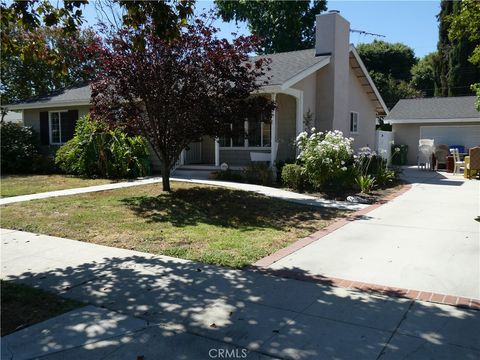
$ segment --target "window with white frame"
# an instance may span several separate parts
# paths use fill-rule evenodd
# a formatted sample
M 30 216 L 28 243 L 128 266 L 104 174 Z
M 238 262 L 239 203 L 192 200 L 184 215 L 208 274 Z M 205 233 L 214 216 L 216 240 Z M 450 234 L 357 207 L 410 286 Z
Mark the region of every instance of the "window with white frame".
M 260 119 L 230 124 L 226 125 L 225 135 L 220 137 L 219 142 L 220 147 L 260 147 L 267 148 L 271 146 L 271 123 L 262 121 Z
M 350 115 L 350 132 L 353 133 L 358 133 L 359 120 L 358 116 L 358 112 L 351 112 Z
M 68 111 L 50 111 L 49 114 L 49 128 L 50 144 L 55 145 L 62 144 L 67 141 L 66 136 L 66 124 L 68 120 Z

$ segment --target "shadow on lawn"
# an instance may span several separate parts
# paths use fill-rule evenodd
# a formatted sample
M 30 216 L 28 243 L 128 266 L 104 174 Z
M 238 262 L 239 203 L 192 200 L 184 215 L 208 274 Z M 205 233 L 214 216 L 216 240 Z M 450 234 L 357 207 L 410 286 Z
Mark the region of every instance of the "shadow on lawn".
M 433 357 L 447 351 L 453 351 L 449 343 L 473 342 L 480 329 L 478 325 L 479 312 L 429 305 L 404 299 L 366 296 L 360 291 L 340 292 L 325 281 L 321 284 L 290 280 L 256 271 L 233 270 L 191 262 L 136 255 L 125 257 L 113 257 L 69 267 L 53 269 L 40 273 L 26 272 L 10 279 L 58 293 L 64 296 L 144 319 L 152 325 L 175 325 L 175 329 L 202 336 L 218 342 L 218 348 L 228 344 L 275 356 L 300 359 L 361 358 L 380 358 L 383 351 L 401 357 L 421 348 Z M 127 336 L 113 337 L 107 341 L 75 350 L 74 356 L 92 359 L 100 358 L 101 354 L 110 354 L 112 359 L 121 354 L 122 358 L 134 359 L 142 354 L 146 359 L 167 358 L 208 358 L 207 347 L 193 349 L 183 342 L 180 332 L 171 331 L 168 335 L 153 336 L 151 328 Z M 49 330 L 48 340 L 43 343 L 42 351 L 61 351 L 73 343 L 82 327 L 64 328 L 60 325 Z M 457 358 L 476 358 L 480 349 L 459 346 L 455 350 Z M 390 339 L 391 335 L 404 320 L 410 323 L 402 325 L 411 337 L 399 336 Z M 105 337 L 113 336 L 113 329 L 106 329 Z M 299 269 L 293 269 L 308 276 L 309 274 Z M 65 356 L 73 356 L 66 351 Z
M 290 203 L 283 200 L 270 198 L 262 195 L 249 192 L 219 188 L 194 187 L 185 189 L 178 189 L 171 193 L 162 193 L 157 196 L 142 196 L 126 198 L 121 201 L 140 216 L 151 222 L 169 222 L 178 227 L 203 223 L 225 227 L 243 228 L 258 227 L 266 227 L 278 229 L 284 229 L 290 227 L 302 228 L 312 232 L 317 230 L 312 221 L 317 220 L 329 220 L 338 216 L 339 211 L 335 209 L 313 207 Z

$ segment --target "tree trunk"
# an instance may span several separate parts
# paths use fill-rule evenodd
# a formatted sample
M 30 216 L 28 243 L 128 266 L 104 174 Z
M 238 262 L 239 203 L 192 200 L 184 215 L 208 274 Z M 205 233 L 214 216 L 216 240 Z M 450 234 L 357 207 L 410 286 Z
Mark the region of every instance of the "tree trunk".
M 162 163 L 162 183 L 163 191 L 169 192 L 171 191 L 170 184 L 170 167 L 163 162 Z

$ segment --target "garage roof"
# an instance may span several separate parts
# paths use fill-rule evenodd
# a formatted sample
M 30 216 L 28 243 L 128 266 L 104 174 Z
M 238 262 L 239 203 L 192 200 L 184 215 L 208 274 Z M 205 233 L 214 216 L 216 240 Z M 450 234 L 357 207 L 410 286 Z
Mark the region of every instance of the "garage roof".
M 393 107 L 389 114 L 385 117 L 384 121 L 388 123 L 417 123 L 440 122 L 465 121 L 480 121 L 480 113 L 475 108 L 476 96 L 463 96 L 459 97 L 440 97 L 412 99 L 402 99 Z

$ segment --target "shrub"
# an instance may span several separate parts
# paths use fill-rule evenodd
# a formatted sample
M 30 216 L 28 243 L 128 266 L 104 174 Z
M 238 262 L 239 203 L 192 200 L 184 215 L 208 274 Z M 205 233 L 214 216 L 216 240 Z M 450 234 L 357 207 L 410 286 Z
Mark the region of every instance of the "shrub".
M 244 169 L 244 176 L 247 183 L 257 184 L 267 186 L 271 186 L 273 183 L 273 176 L 272 169 L 267 165 L 263 163 L 252 162 Z
M 282 173 L 282 181 L 286 186 L 295 190 L 301 192 L 307 187 L 307 178 L 301 166 L 297 164 L 287 164 L 283 166 Z
M 375 178 L 370 175 L 366 174 L 368 175 L 358 175 L 355 180 L 355 181 L 359 188 L 361 192 L 365 194 L 369 194 L 373 189 L 376 183 Z
M 15 123 L 8 122 L 0 124 L 1 140 L 1 170 L 3 174 L 25 173 L 29 173 L 33 172 L 32 165 L 35 159 L 40 156 L 39 151 L 37 134 L 30 128 Z
M 212 178 L 216 180 L 228 181 L 237 182 L 244 182 L 244 179 L 240 173 L 236 171 L 232 171 L 231 169 L 228 169 L 224 171 L 220 171 L 212 173 Z
M 317 189 L 328 190 L 338 190 L 338 189 L 351 186 L 353 179 L 349 171 L 349 167 L 352 163 L 353 150 L 351 145 L 354 139 L 344 137 L 341 131 L 330 131 L 325 134 L 313 131 L 310 136 L 305 132 L 301 133 L 297 138 L 296 142 L 300 150 L 300 154 L 298 158 L 302 165 L 310 183 Z
M 58 150 L 55 159 L 56 164 L 66 173 L 84 176 L 93 177 L 97 176 L 105 178 L 133 178 L 150 174 L 150 164 L 148 156 L 148 148 L 145 140 L 140 136 L 134 136 L 128 135 L 118 129 L 112 130 L 106 130 L 98 123 L 86 116 L 78 121 L 75 131 L 75 136 Z

